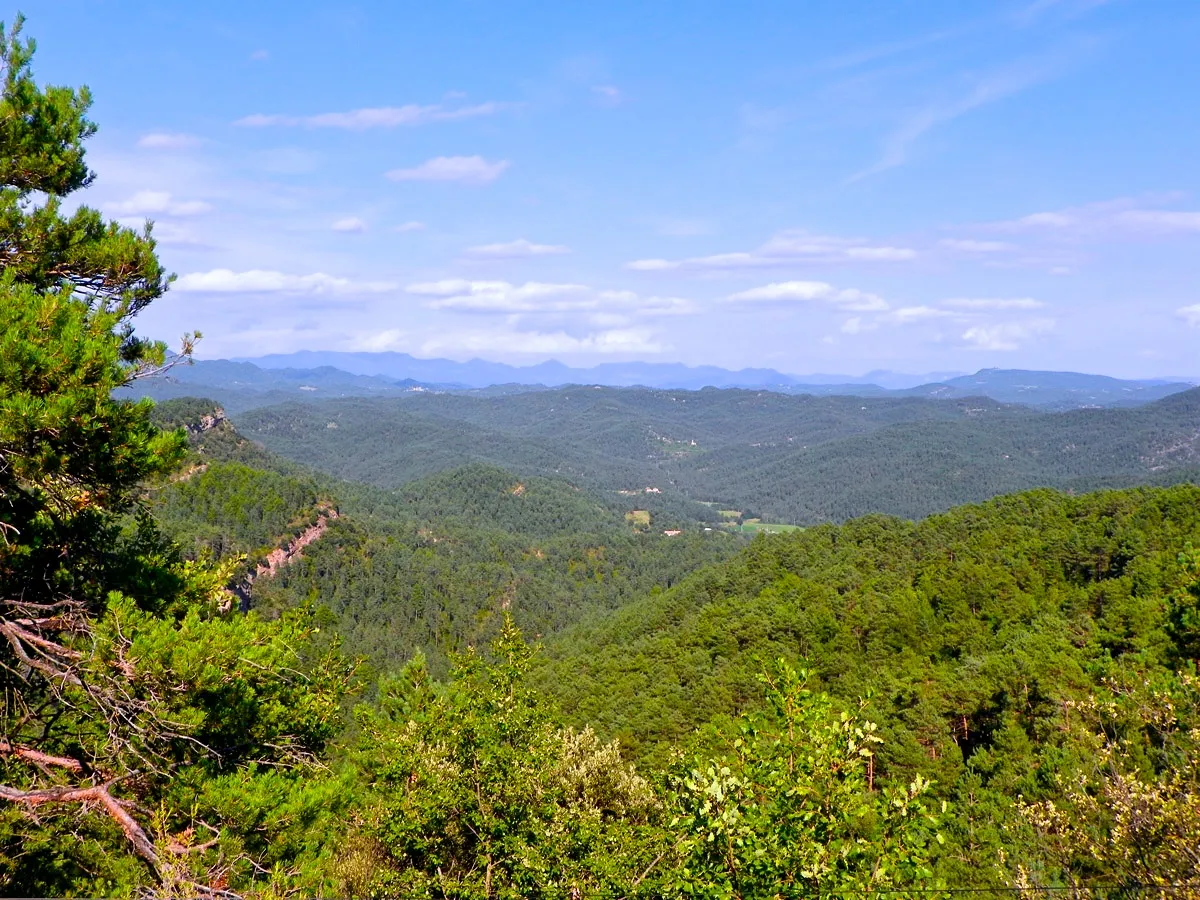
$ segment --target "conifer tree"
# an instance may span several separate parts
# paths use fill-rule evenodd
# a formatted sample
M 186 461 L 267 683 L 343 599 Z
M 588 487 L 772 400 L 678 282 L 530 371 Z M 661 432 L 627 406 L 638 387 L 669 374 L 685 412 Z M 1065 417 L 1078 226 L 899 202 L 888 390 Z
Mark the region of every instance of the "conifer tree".
M 149 223 L 140 231 L 109 222 L 86 205 L 64 213 L 63 199 L 92 182 L 82 145 L 94 132 L 88 90 L 38 86 L 31 72 L 34 43 L 22 38 L 20 20 L 0 30 L 0 540 L 0 886 L 7 895 L 112 894 L 148 887 L 164 893 L 216 893 L 271 856 L 259 822 L 238 833 L 235 792 L 250 796 L 258 765 L 274 766 L 273 778 L 316 756 L 336 725 L 344 678 L 337 666 L 305 657 L 306 628 L 298 618 L 270 624 L 228 612 L 222 594 L 231 571 L 183 562 L 144 511 L 140 485 L 176 465 L 186 447 L 184 431 L 162 432 L 149 421 L 150 403 L 113 400 L 113 391 L 164 365 L 166 346 L 135 335 L 132 319 L 166 290 L 170 280 L 157 257 Z M 252 823 L 253 808 L 237 812 Z M 184 357 L 194 337 L 184 337 Z

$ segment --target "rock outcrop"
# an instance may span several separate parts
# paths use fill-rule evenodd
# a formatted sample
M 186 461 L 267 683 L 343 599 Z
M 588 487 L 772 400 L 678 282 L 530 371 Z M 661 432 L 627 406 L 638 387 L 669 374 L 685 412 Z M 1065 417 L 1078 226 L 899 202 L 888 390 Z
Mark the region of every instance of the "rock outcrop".
M 303 549 L 319 539 L 327 530 L 329 522 L 338 518 L 338 511 L 331 507 L 320 507 L 316 521 L 287 543 L 270 551 L 262 562 L 258 563 L 253 571 L 248 573 L 228 590 L 237 598 L 242 613 L 248 611 L 250 607 L 252 587 L 257 580 L 271 577 L 292 561 L 301 556 Z

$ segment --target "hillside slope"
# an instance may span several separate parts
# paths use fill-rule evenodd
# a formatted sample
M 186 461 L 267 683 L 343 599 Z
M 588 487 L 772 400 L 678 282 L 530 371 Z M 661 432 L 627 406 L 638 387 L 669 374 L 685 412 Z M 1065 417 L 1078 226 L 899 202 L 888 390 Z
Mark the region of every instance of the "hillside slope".
M 602 493 L 656 485 L 672 501 L 708 501 L 778 521 L 806 524 L 839 520 L 875 511 L 915 518 L 1002 493 L 1042 486 L 1070 489 L 1188 480 L 1200 466 L 1200 389 L 1182 392 L 1143 407 L 1044 413 L 979 398 L 948 400 L 790 396 L 760 391 L 656 391 L 568 387 L 560 390 L 483 398 L 457 395 L 424 395 L 405 400 L 359 399 L 279 406 L 243 414 L 238 425 L 274 451 L 336 474 L 386 487 L 478 460 L 526 475 L 563 476 Z
M 636 529 L 624 518 L 629 499 L 593 495 L 563 480 L 523 476 L 480 463 L 452 469 L 392 491 L 340 480 L 275 456 L 238 434 L 209 401 L 190 399 L 163 403 L 155 412 L 161 424 L 188 427 L 193 452 L 181 476 L 152 488 L 150 507 L 166 531 L 191 556 L 246 557 L 239 577 L 258 572 L 249 591 L 251 606 L 268 615 L 305 603 L 318 606 L 351 655 L 365 655 L 380 669 L 398 666 L 423 652 L 435 673 L 446 672 L 450 652 L 489 641 L 506 611 L 530 634 L 548 634 L 589 615 L 615 609 L 657 588 L 667 588 L 694 570 L 734 553 L 743 540 L 721 531 L 703 531 L 700 523 L 665 505 L 651 509 L 652 528 Z M 269 553 L 292 546 L 299 535 L 317 535 L 282 565 L 270 566 Z
M 666 761 L 681 743 L 713 740 L 711 727 L 761 702 L 760 674 L 781 658 L 808 671 L 812 688 L 828 690 L 851 708 L 866 697 L 864 710 L 885 740 L 875 769 L 878 778 L 910 780 L 917 772 L 934 780 L 937 792 L 952 805 L 944 870 L 957 887 L 995 883 L 990 868 L 1001 847 L 1019 840 L 998 823 L 1011 818 L 1014 800 L 1053 797 L 1056 775 L 1086 764 L 1088 749 L 1070 744 L 1072 704 L 1119 684 L 1151 684 L 1188 662 L 1195 648 L 1196 556 L 1189 574 L 1179 555 L 1200 543 L 1200 487 L 1094 493 L 1077 498 L 1041 490 L 956 509 L 916 524 L 878 515 L 757 540 L 733 560 L 705 569 L 671 590 L 646 597 L 608 616 L 549 638 L 537 683 L 574 725 L 590 725 L 647 760 Z

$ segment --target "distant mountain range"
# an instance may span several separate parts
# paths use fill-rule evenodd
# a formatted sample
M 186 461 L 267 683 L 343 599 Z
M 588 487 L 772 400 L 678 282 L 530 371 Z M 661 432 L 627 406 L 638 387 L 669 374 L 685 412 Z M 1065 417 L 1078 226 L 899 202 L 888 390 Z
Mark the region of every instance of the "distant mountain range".
M 140 379 L 122 393 L 128 396 L 148 396 L 158 401 L 189 397 L 205 397 L 218 402 L 231 412 L 302 399 L 314 400 L 348 397 L 395 396 L 414 391 L 437 389 L 462 390 L 462 385 L 426 385 L 413 380 L 354 374 L 326 366 L 303 369 L 281 368 L 261 368 L 251 363 L 225 360 L 199 360 L 189 364 L 175 365 L 163 375 Z
M 678 363 L 653 363 L 635 362 L 607 363 L 588 368 L 573 368 L 555 360 L 528 366 L 516 366 L 477 359 L 461 362 L 445 359 L 423 359 L 396 352 L 299 351 L 294 353 L 239 359 L 267 369 L 309 369 L 328 366 L 353 374 L 461 385 L 470 388 L 480 388 L 503 384 L 539 385 L 553 387 L 572 384 L 679 389 L 700 389 L 706 387 L 737 387 L 781 389 L 818 386 L 867 385 L 888 389 L 904 389 L 954 376 L 960 373 L 947 372 L 913 375 L 875 370 L 864 376 L 817 374 L 801 376 L 783 374 L 774 369 L 754 368 L 731 370 L 713 366 L 688 366 Z
M 665 389 L 741 388 L 823 396 L 961 398 L 977 396 L 1049 410 L 1095 407 L 1130 407 L 1148 403 L 1193 387 L 1186 380 L 1125 380 L 1081 373 L 986 369 L 969 376 L 940 373 L 912 375 L 877 370 L 860 377 L 830 374 L 790 375 L 771 369 L 729 370 L 711 366 L 694 367 L 667 363 L 608 363 L 589 368 L 573 368 L 555 361 L 521 367 L 479 360 L 462 363 L 443 359 L 420 359 L 401 353 L 347 353 L 328 351 L 305 351 L 246 360 L 200 360 L 189 366 L 177 366 L 167 376 L 141 381 L 131 393 L 163 399 L 199 395 L 219 400 L 232 412 L 294 400 L 401 395 L 429 391 L 507 394 L 574 384 Z

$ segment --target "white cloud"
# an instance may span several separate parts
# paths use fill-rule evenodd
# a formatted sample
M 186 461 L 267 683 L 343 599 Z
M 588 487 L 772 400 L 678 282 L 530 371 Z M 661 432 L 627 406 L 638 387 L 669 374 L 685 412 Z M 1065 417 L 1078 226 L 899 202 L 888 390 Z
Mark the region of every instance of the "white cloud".
M 1014 224 L 1038 228 L 1042 227 L 1061 228 L 1067 227 L 1075 223 L 1075 218 L 1061 213 L 1045 212 L 1027 215 L 1017 220 Z
M 1025 60 L 1007 69 L 991 73 L 977 81 L 972 89 L 956 100 L 928 105 L 909 116 L 885 138 L 881 155 L 875 163 L 850 177 L 851 183 L 907 163 L 912 145 L 929 131 L 979 108 L 999 101 L 1023 91 L 1050 78 L 1062 68 L 1062 59 Z
M 886 306 L 878 310 L 861 307 L 862 311 L 876 313 L 872 317 L 854 316 L 844 321 L 841 327 L 841 332 L 852 335 L 876 330 L 883 326 L 902 327 L 947 319 L 970 320 L 972 314 L 922 304 L 902 307 L 889 310 Z M 843 304 L 843 308 L 857 311 L 854 307 Z
M 127 200 L 110 203 L 105 206 L 106 211 L 116 215 L 135 216 L 144 216 L 165 215 L 181 217 L 199 215 L 209 212 L 213 209 L 212 205 L 203 201 L 176 201 L 168 191 L 141 190 Z
M 439 104 L 431 105 L 409 104 L 397 107 L 362 108 L 345 112 L 337 112 L 306 116 L 253 114 L 238 120 L 233 124 L 245 127 L 298 126 L 313 128 L 333 128 L 359 131 L 374 128 L 392 128 L 400 126 L 415 126 L 441 121 L 451 121 L 494 114 L 512 106 L 504 103 L 488 102 L 471 106 L 450 109 Z
M 838 289 L 826 282 L 812 281 L 790 281 L 779 283 L 772 283 L 764 286 L 735 293 L 728 296 L 725 302 L 758 304 L 767 303 L 816 302 L 826 303 L 846 310 L 867 312 L 888 310 L 888 304 L 878 295 L 854 289 Z
M 623 97 L 622 92 L 614 86 L 610 85 L 597 85 L 592 88 L 592 92 L 598 99 L 602 103 L 606 105 L 617 105 L 622 101 Z
M 606 290 L 596 293 L 603 306 L 611 310 L 620 310 L 625 312 L 620 317 L 626 320 L 628 315 L 647 317 L 690 315 L 697 311 L 696 305 L 689 299 L 670 296 L 658 296 L 640 297 L 636 292 L 625 290 Z
M 153 237 L 158 244 L 169 246 L 192 247 L 204 247 L 208 244 L 193 232 L 188 226 L 165 221 L 155 223 L 153 230 Z M 121 223 L 135 228 L 139 227 L 143 222 L 136 220 L 131 221 L 125 221 Z
M 788 260 L 801 259 L 815 261 L 839 262 L 844 261 L 907 261 L 915 258 L 917 254 L 910 248 L 881 245 L 871 245 L 861 239 L 816 235 L 803 231 L 792 230 L 783 232 L 773 237 L 756 252 L 766 258 L 778 258 Z
M 904 261 L 913 259 L 917 255 L 911 248 L 884 247 L 849 247 L 842 252 L 847 260 L 882 261 Z
M 364 233 L 367 229 L 367 223 L 360 218 L 356 217 L 347 217 L 336 220 L 332 223 L 331 227 L 333 231 L 343 233 Z
M 657 354 L 670 349 L 669 345 L 664 345 L 649 331 L 642 329 L 612 329 L 592 333 L 579 337 L 562 332 L 513 331 L 503 332 L 477 332 L 441 334 L 426 341 L 421 349 L 423 355 L 466 353 L 503 353 L 537 355 L 543 356 L 565 354 Z
M 199 144 L 199 139 L 194 136 L 183 133 L 174 133 L 157 132 L 144 135 L 137 141 L 137 146 L 144 149 L 167 150 L 179 150 L 191 148 Z
M 833 286 L 825 282 L 803 281 L 792 281 L 781 283 L 775 283 L 729 295 L 728 300 L 736 302 L 792 300 L 826 300 L 835 292 Z
M 564 246 L 533 243 L 526 239 L 522 238 L 510 242 L 489 244 L 471 247 L 464 251 L 464 255 L 475 258 L 494 259 L 513 259 L 552 255 L 559 255 L 571 252 L 569 248 Z
M 955 314 L 947 311 L 924 305 L 899 308 L 889 313 L 887 318 L 898 324 L 909 324 L 939 318 L 944 318 Z
M 964 239 L 944 239 L 939 242 L 941 246 L 951 250 L 967 253 L 995 253 L 1013 249 L 1013 245 L 1005 242 L 995 241 Z
M 1200 231 L 1200 211 L 1143 210 L 1127 210 L 1117 215 L 1117 221 L 1134 228 L 1156 231 Z
M 840 329 L 843 333 L 852 335 L 861 333 L 865 331 L 873 330 L 877 327 L 877 323 L 873 322 L 865 322 L 861 316 L 856 316 L 848 319 L 843 323 Z M 833 343 L 832 339 L 828 339 L 828 342 Z
M 364 334 L 353 340 L 347 349 L 358 351 L 375 352 L 382 352 L 392 350 L 407 349 L 407 333 L 399 329 L 386 329 L 382 331 Z
M 997 310 L 1016 309 L 1029 310 L 1042 308 L 1045 304 L 1037 299 L 1025 297 L 1027 298 L 954 298 L 943 301 L 943 306 L 967 310 Z
M 459 182 L 467 184 L 486 184 L 498 178 L 510 165 L 506 160 L 490 162 L 477 155 L 472 156 L 438 157 L 429 160 L 415 167 L 406 169 L 394 169 L 387 172 L 385 176 L 394 181 L 426 181 Z
M 481 313 L 503 313 L 507 314 L 574 311 L 595 309 L 600 303 L 584 285 L 529 282 L 519 286 L 501 281 L 471 281 L 459 279 L 449 279 L 443 281 L 412 284 L 406 288 L 407 292 L 437 298 L 426 303 L 429 308 Z
M 345 279 L 319 272 L 306 275 L 295 275 L 269 270 L 252 270 L 237 272 L 227 269 L 215 269 L 210 271 L 185 274 L 174 282 L 173 290 L 184 292 L 232 294 L 247 293 L 278 293 L 340 295 L 350 295 L 366 293 L 386 293 L 398 289 L 394 283 Z
M 1200 233 L 1200 211 L 1167 209 L 1161 207 L 1177 199 L 1176 195 L 1162 195 L 1138 198 L 1121 198 L 1053 211 L 1041 211 L 1014 219 L 991 223 L 989 227 L 997 230 L 1047 236 L 1114 238 L 1143 235 Z
M 470 292 L 473 286 L 490 285 L 508 285 L 504 282 L 473 282 L 462 279 L 447 279 L 439 281 L 409 284 L 405 289 L 409 293 L 432 296 L 449 296 Z
M 251 53 L 249 57 L 250 61 L 264 61 L 268 59 L 270 55 L 268 50 L 260 49 Z
M 1020 349 L 1021 343 L 1029 339 L 1046 333 L 1054 329 L 1055 322 L 1049 318 L 1025 322 L 972 326 L 963 333 L 962 340 L 978 349 L 993 351 L 1014 351 Z
M 1182 307 L 1176 310 L 1176 314 L 1183 319 L 1191 327 L 1196 327 L 1200 328 L 1200 303 Z
M 635 292 L 628 290 L 603 290 L 598 293 L 599 298 L 614 304 L 623 304 L 627 305 L 639 302 L 639 297 Z
M 426 229 L 425 223 L 415 220 L 402 223 L 393 227 L 392 231 L 404 233 L 410 232 L 421 231 Z
M 685 298 L 657 296 L 643 297 L 634 292 L 625 290 L 596 290 L 580 284 L 528 282 L 519 286 L 503 281 L 475 281 L 463 279 L 446 279 L 439 281 L 412 284 L 406 287 L 407 292 L 430 298 L 426 303 L 427 308 L 463 312 L 514 316 L 583 313 L 593 325 L 611 325 L 628 323 L 635 318 L 687 315 L 696 312 L 695 304 Z
M 911 248 L 882 245 L 873 245 L 861 239 L 815 235 L 801 231 L 786 231 L 774 236 L 758 249 L 748 252 L 734 252 L 676 260 L 670 260 L 657 258 L 636 260 L 626 264 L 626 268 L 638 271 L 732 271 L 749 269 L 778 268 L 810 263 L 904 262 L 916 258 L 917 252 Z
M 685 298 L 652 296 L 644 298 L 635 297 L 631 302 L 634 314 L 641 316 L 661 316 L 688 315 L 696 312 L 696 307 L 693 302 Z

